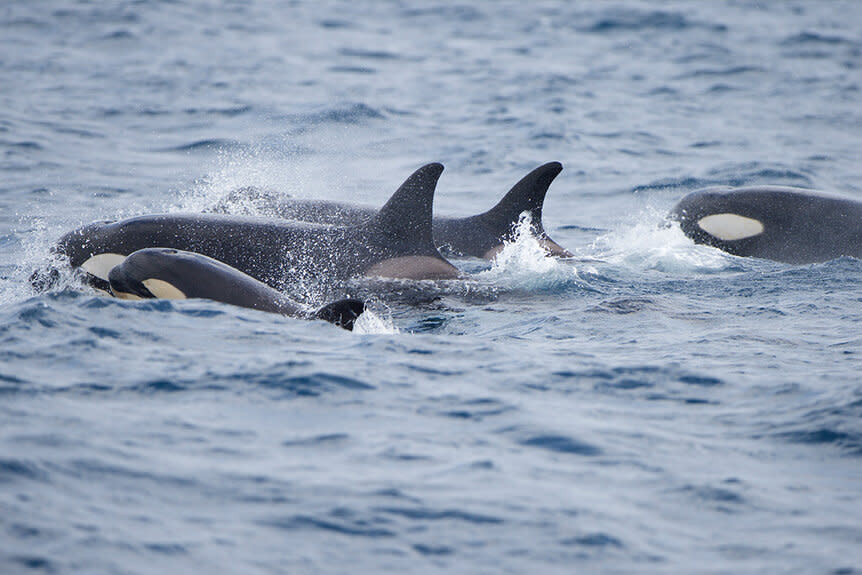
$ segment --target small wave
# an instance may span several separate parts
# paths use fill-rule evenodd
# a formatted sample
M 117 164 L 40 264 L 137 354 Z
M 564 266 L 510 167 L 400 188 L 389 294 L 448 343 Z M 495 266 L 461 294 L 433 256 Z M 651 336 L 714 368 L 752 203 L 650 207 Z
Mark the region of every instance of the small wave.
M 608 313 L 618 315 L 625 315 L 638 312 L 656 307 L 655 301 L 649 298 L 636 297 L 632 298 L 617 298 L 605 301 L 586 310 L 587 312 Z
M 369 50 L 361 49 L 343 48 L 339 50 L 339 54 L 343 56 L 366 59 L 379 60 L 398 60 L 404 58 L 400 54 L 393 52 L 381 50 Z
M 295 439 L 286 440 L 282 442 L 282 446 L 289 447 L 311 447 L 318 448 L 323 446 L 338 445 L 342 445 L 351 438 L 347 433 L 333 433 L 309 437 L 303 437 Z
M 329 18 L 318 21 L 318 25 L 323 28 L 328 29 L 349 29 L 354 27 L 354 23 L 348 20 L 340 19 Z
M 160 152 L 194 152 L 236 149 L 242 145 L 238 142 L 233 140 L 218 138 L 213 139 L 206 139 L 156 150 Z
M 352 103 L 329 108 L 316 112 L 288 116 L 286 120 L 294 124 L 309 127 L 330 123 L 343 124 L 357 124 L 367 120 L 380 119 L 385 118 L 385 115 L 377 109 L 360 102 L 361 103 Z
M 639 185 L 633 188 L 633 192 L 641 192 L 672 189 L 693 190 L 712 186 L 727 185 L 736 187 L 741 186 L 762 184 L 767 185 L 786 185 L 800 187 L 812 187 L 812 180 L 804 173 L 779 164 L 767 165 L 757 162 L 750 163 L 733 164 L 712 169 L 704 177 L 686 176 L 670 178 L 665 178 L 648 183 Z
M 352 66 L 332 66 L 328 68 L 329 72 L 352 74 L 359 74 L 366 75 L 378 73 L 376 69 L 370 67 Z
M 677 79 L 699 78 L 708 77 L 723 77 L 736 76 L 753 73 L 761 73 L 766 72 L 764 68 L 757 66 L 752 66 L 736 66 L 724 68 L 719 68 L 699 69 L 677 76 Z
M 580 29 L 588 32 L 599 33 L 625 32 L 654 30 L 659 31 L 680 31 L 692 28 L 708 28 L 714 31 L 726 31 L 726 26 L 719 24 L 712 24 L 697 22 L 689 19 L 683 14 L 679 12 L 663 11 L 657 10 L 653 11 L 619 8 L 615 8 L 607 11 L 595 21 Z
M 423 521 L 460 521 L 479 525 L 498 524 L 504 523 L 503 520 L 497 517 L 454 509 L 448 509 L 440 510 L 423 507 L 382 507 L 375 510 L 386 514 L 399 516 L 410 520 Z
M 0 141 L 0 146 L 17 150 L 22 151 L 32 152 L 37 151 L 43 151 L 44 147 L 37 142 L 31 141 L 22 141 L 14 142 L 4 141 Z
M 21 479 L 30 480 L 47 481 L 48 474 L 36 465 L 27 461 L 18 459 L 2 458 L 0 461 L 0 484 L 7 483 Z
M 400 15 L 405 18 L 429 18 L 440 19 L 447 22 L 456 22 L 465 23 L 479 21 L 486 19 L 485 14 L 477 8 L 467 5 L 448 5 L 443 4 L 430 7 L 415 8 L 417 7 L 403 8 Z
M 520 444 L 527 447 L 534 447 L 560 453 L 587 456 L 592 456 L 599 455 L 603 452 L 600 448 L 564 435 L 539 435 L 520 440 Z
M 59 572 L 58 565 L 49 558 L 33 555 L 13 555 L 9 557 L 8 562 L 29 572 L 54 573 Z M 19 568 L 14 568 L 11 572 L 17 572 Z
M 731 513 L 738 512 L 744 509 L 749 505 L 745 497 L 732 489 L 735 486 L 740 482 L 733 480 L 723 482 L 723 486 L 719 487 L 708 485 L 687 485 L 675 491 L 685 496 L 692 499 L 697 505 L 713 507 L 718 511 L 726 513 Z
M 617 538 L 604 533 L 599 532 L 562 540 L 560 544 L 567 545 L 584 546 L 598 548 L 624 548 L 623 543 Z
M 100 37 L 99 40 L 104 41 L 118 41 L 135 40 L 139 38 L 130 30 L 126 29 L 119 29 L 107 34 Z
M 789 36 L 783 40 L 780 44 L 789 47 L 803 45 L 840 45 L 845 44 L 857 47 L 858 43 L 850 39 L 844 37 L 819 33 L 815 32 L 805 31 L 800 33 Z
M 374 386 L 357 379 L 336 374 L 321 372 L 298 376 L 285 376 L 281 369 L 277 369 L 269 373 L 259 373 L 235 374 L 230 376 L 231 381 L 238 379 L 256 384 L 262 387 L 283 392 L 292 397 L 297 396 L 317 396 L 329 391 L 342 390 L 352 390 L 356 391 L 373 390 Z
M 184 113 L 188 115 L 215 115 L 227 117 L 235 117 L 250 112 L 253 108 L 249 105 L 240 105 L 238 106 L 215 108 L 217 107 L 203 109 L 197 108 L 188 108 L 184 110 Z
M 332 534 L 373 538 L 394 537 L 397 533 L 390 529 L 376 526 L 377 521 L 370 522 L 359 518 L 346 517 L 322 518 L 305 515 L 296 515 L 291 517 L 270 519 L 259 521 L 261 525 L 289 531 L 321 530 Z

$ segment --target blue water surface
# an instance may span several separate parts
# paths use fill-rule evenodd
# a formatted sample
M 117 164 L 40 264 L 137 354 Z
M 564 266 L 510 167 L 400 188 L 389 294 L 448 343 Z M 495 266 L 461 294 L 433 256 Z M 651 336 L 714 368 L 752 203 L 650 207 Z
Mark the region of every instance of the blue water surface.
M 862 4 L 855 2 L 445 2 L 269 2 L 11 0 L 0 12 L 0 573 L 196 573 L 859 573 L 862 569 L 862 262 L 851 257 L 803 267 L 736 257 L 692 243 L 664 215 L 686 192 L 709 185 L 779 184 L 815 188 L 862 199 Z M 28 284 L 29 273 L 49 263 L 51 244 L 63 233 L 88 221 L 147 213 L 208 210 L 238 186 L 261 186 L 283 194 L 381 205 L 414 169 L 432 160 L 446 165 L 434 203 L 438 213 L 466 216 L 487 210 L 526 172 L 550 160 L 566 166 L 546 197 L 544 227 L 577 257 L 565 262 L 544 258 L 528 237 L 510 244 L 495 262 L 455 261 L 470 277 L 457 282 L 360 282 L 347 288 L 370 299 L 371 314 L 352 334 L 322 322 L 286 318 L 201 300 L 127 302 L 99 296 L 66 273 L 57 288 L 38 294 Z

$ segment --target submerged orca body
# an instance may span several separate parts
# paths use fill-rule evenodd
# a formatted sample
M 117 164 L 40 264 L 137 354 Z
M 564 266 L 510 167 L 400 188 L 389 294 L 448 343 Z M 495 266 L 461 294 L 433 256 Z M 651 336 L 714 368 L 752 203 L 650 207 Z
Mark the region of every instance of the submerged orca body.
M 415 279 L 442 279 L 458 277 L 458 270 L 442 257 L 433 242 L 431 220 L 433 194 L 443 166 L 439 164 L 427 164 L 412 174 L 375 216 L 356 225 L 330 226 L 214 214 L 170 214 L 142 216 L 115 222 L 99 222 L 82 227 L 62 237 L 55 249 L 68 258 L 73 267 L 79 268 L 106 284 L 111 269 L 132 253 L 145 248 L 162 247 L 196 253 L 215 259 L 278 290 L 287 291 L 299 284 L 328 283 L 362 275 Z
M 562 165 L 556 161 L 539 166 L 523 178 L 492 208 L 486 212 L 471 217 L 459 218 L 436 216 L 433 220 L 433 235 L 436 245 L 445 252 L 457 255 L 491 259 L 502 249 L 503 242 L 513 238 L 513 229 L 524 211 L 531 215 L 533 232 L 549 254 L 562 257 L 571 257 L 570 253 L 551 239 L 544 230 L 542 223 L 542 208 L 546 194 L 551 183 L 562 170 Z M 256 210 L 262 210 L 283 219 L 333 225 L 355 224 L 375 217 L 379 212 L 374 208 L 354 204 L 319 200 L 306 200 L 281 197 L 268 191 L 242 187 L 215 208 L 217 212 L 226 212 L 231 205 L 250 205 Z
M 680 222 L 683 232 L 697 243 L 713 246 L 735 255 L 756 257 L 794 264 L 802 264 L 827 261 L 843 256 L 862 257 L 862 202 L 801 188 L 773 186 L 753 186 L 737 188 L 723 187 L 699 190 L 685 196 L 672 210 L 672 217 Z
M 167 248 L 146 248 L 132 253 L 120 264 L 112 268 L 108 275 L 111 293 L 122 299 L 140 299 L 153 298 L 172 299 L 203 298 L 230 304 L 294 317 L 323 319 L 351 331 L 356 318 L 364 311 L 364 302 L 353 299 L 340 300 L 314 311 L 290 299 L 280 292 L 242 272 L 221 262 L 200 254 Z

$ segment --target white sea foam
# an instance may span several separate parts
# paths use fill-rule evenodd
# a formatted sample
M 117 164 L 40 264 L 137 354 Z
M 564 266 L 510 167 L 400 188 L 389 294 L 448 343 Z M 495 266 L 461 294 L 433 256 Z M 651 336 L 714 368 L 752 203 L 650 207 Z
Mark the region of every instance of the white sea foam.
M 389 313 L 377 313 L 371 309 L 366 309 L 357 319 L 354 324 L 353 332 L 359 334 L 367 335 L 368 334 L 397 334 L 401 332 L 395 325 Z
M 732 257 L 714 248 L 696 244 L 684 235 L 678 224 L 667 221 L 665 211 L 652 208 L 647 208 L 609 232 L 598 237 L 587 249 L 590 256 L 598 258 L 610 264 L 619 265 L 638 270 L 654 270 L 673 273 L 694 271 L 703 272 L 721 271 L 734 264 Z
M 576 267 L 570 262 L 550 256 L 542 246 L 532 231 L 532 220 L 529 212 L 523 212 L 515 226 L 513 240 L 504 242 L 503 248 L 494 259 L 490 269 L 476 274 L 478 280 L 511 289 L 537 291 L 560 288 L 580 281 Z

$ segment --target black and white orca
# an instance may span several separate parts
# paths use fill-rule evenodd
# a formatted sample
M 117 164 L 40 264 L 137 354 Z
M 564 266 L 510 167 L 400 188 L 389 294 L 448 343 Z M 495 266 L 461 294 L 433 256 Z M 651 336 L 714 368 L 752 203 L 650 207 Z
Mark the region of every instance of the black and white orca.
M 282 293 L 242 272 L 221 262 L 200 254 L 168 248 L 146 248 L 133 253 L 111 269 L 108 278 L 112 295 L 122 299 L 145 299 L 150 298 L 173 299 L 201 298 L 293 317 L 323 319 L 351 331 L 355 321 L 364 311 L 364 302 L 354 299 L 346 299 L 334 302 L 316 310 L 312 310 L 292 300 Z
M 67 257 L 73 267 L 82 269 L 106 287 L 110 271 L 132 253 L 145 248 L 162 247 L 196 253 L 215 259 L 278 290 L 288 292 L 294 287 L 333 282 L 359 276 L 375 276 L 411 279 L 447 279 L 459 277 L 458 269 L 441 256 L 434 243 L 432 235 L 432 204 L 435 188 L 444 166 L 434 163 L 422 167 L 412 174 L 373 217 L 355 224 L 335 226 L 218 214 L 166 214 L 141 216 L 115 222 L 97 222 L 73 231 L 59 240 L 56 250 Z
M 684 233 L 696 242 L 716 247 L 734 255 L 756 257 L 794 264 L 822 262 L 843 256 L 862 257 L 862 202 L 807 189 L 776 186 L 752 186 L 739 188 L 723 187 L 709 188 L 689 193 L 672 210 L 672 218 L 678 220 Z
M 474 216 L 461 218 L 437 216 L 433 218 L 433 237 L 438 248 L 448 255 L 493 259 L 503 246 L 503 242 L 512 239 L 513 230 L 523 212 L 530 213 L 533 232 L 548 253 L 558 257 L 572 257 L 570 253 L 550 238 L 543 228 L 542 219 L 543 203 L 550 184 L 562 170 L 560 162 L 551 162 L 536 168 L 519 181 L 492 209 Z M 277 195 L 269 191 L 255 188 L 242 188 L 232 193 L 213 209 L 219 213 L 227 213 L 239 207 L 290 220 L 333 225 L 353 225 L 377 216 L 378 211 L 374 207 L 322 200 L 296 199 Z

